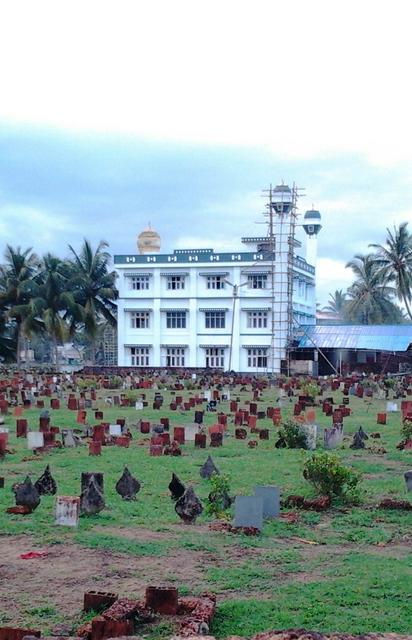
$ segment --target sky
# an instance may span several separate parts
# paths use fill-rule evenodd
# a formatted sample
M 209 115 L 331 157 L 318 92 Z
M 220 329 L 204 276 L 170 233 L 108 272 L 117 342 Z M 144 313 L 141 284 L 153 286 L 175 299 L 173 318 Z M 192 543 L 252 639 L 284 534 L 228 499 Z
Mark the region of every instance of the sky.
M 412 9 L 408 0 L 331 2 L 322 0 L 186 1 L 82 1 L 17 0 L 0 4 L 0 249 L 7 243 L 66 255 L 68 243 L 78 248 L 85 236 L 95 243 L 107 239 L 112 253 L 135 253 L 137 234 L 150 222 L 162 237 L 162 249 L 212 247 L 216 250 L 238 249 L 240 236 L 262 234 L 263 188 L 282 181 L 305 188 L 299 201 L 300 214 L 313 206 L 321 211 L 323 227 L 319 235 L 317 274 L 319 302 L 325 305 L 329 292 L 348 286 L 352 273 L 344 265 L 356 253 L 368 253 L 368 243 L 384 242 L 386 227 L 412 220 L 411 49 L 410 29 Z

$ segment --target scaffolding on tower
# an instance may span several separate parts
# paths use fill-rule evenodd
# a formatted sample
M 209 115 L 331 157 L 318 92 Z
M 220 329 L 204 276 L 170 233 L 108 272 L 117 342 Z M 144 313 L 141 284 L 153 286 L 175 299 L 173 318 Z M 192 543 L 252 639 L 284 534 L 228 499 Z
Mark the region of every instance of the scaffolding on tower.
M 291 188 L 284 184 L 264 190 L 264 196 L 267 200 L 266 207 L 264 214 L 267 220 L 268 232 L 265 244 L 262 248 L 264 258 L 270 265 L 270 294 L 271 316 L 271 339 L 267 370 L 272 374 L 280 373 L 283 368 L 289 374 L 290 353 L 293 339 L 293 269 L 294 265 L 296 240 L 295 236 L 298 213 L 297 203 L 300 189 L 294 184 Z

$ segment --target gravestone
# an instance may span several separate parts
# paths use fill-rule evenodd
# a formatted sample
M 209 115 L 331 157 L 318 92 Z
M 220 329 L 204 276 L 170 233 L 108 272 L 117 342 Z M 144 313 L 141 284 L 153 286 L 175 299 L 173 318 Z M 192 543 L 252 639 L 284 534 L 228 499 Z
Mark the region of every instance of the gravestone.
M 411 470 L 404 473 L 404 477 L 406 485 L 408 491 L 412 491 L 412 470 Z
M 104 493 L 104 474 L 101 472 L 82 472 L 81 477 L 81 493 L 85 490 L 91 480 L 94 479 L 100 490 L 103 495 Z
M 279 516 L 280 510 L 280 491 L 278 487 L 272 486 L 263 486 L 259 485 L 255 487 L 255 496 L 263 499 L 263 518 L 271 518 Z
M 195 447 L 202 448 L 206 448 L 206 434 L 202 433 L 197 433 L 195 436 Z
M 40 495 L 55 495 L 57 488 L 56 482 L 51 474 L 49 465 L 47 465 L 42 475 L 37 480 L 34 485 Z
M 56 498 L 55 513 L 55 524 L 62 526 L 77 527 L 79 522 L 80 502 L 80 497 L 64 496 L 59 496 Z
M 189 424 L 190 425 L 185 425 L 185 440 L 190 441 L 195 441 L 195 437 L 199 432 L 199 428 L 198 424 L 191 425 Z
M 235 503 L 235 517 L 233 523 L 233 527 L 251 527 L 261 531 L 263 527 L 263 501 L 262 497 L 252 496 L 236 496 Z
M 92 476 L 89 480 L 87 485 L 82 492 L 80 496 L 80 510 L 82 515 L 93 515 L 98 513 L 105 508 L 105 503 L 103 495 L 99 485 L 96 481 L 95 476 L 103 474 L 89 474 Z M 83 476 L 87 474 L 82 474 L 82 483 L 83 481 Z
M 116 484 L 116 492 L 121 496 L 123 500 L 134 500 L 136 496 L 140 489 L 140 483 L 130 472 L 126 466 L 121 477 L 119 479 Z
M 177 501 L 184 494 L 186 489 L 184 485 L 180 480 L 178 476 L 174 473 L 172 473 L 172 477 L 171 481 L 168 486 L 169 490 L 171 494 L 171 500 Z
M 37 490 L 30 480 L 29 476 L 26 476 L 24 482 L 18 484 L 13 487 L 13 490 L 15 494 L 15 501 L 17 506 L 21 506 L 28 507 L 32 512 L 36 509 L 40 503 L 40 496 Z
M 185 492 L 182 497 L 177 500 L 175 507 L 176 512 L 185 524 L 194 524 L 198 516 L 203 512 L 203 508 L 201 503 L 199 499 L 196 495 L 192 487 L 189 487 Z
M 110 424 L 109 429 L 109 434 L 110 436 L 114 436 L 116 437 L 121 436 L 121 425 L 117 424 Z
M 30 431 L 27 435 L 27 448 L 32 450 L 42 448 L 44 447 L 44 435 L 42 432 L 38 432 Z
M 387 413 L 396 412 L 398 411 L 398 405 L 396 402 L 388 401 L 386 404 L 386 411 Z
M 73 431 L 68 429 L 63 429 L 62 432 L 63 446 L 67 448 L 72 448 L 78 446 L 82 442 L 80 441 L 79 441 L 78 437 L 74 435 Z
M 213 447 L 221 447 L 223 443 L 223 434 L 218 432 L 212 432 L 210 435 L 210 446 Z
M 206 479 L 210 479 L 213 474 L 215 474 L 219 475 L 220 473 L 219 469 L 215 465 L 211 456 L 208 456 L 207 460 L 201 468 L 200 471 L 200 475 L 201 477 Z
M 138 410 L 143 410 L 143 401 L 139 401 L 135 402 L 135 409 Z
M 343 441 L 343 425 L 336 424 L 331 428 L 325 428 L 324 433 L 324 447 L 329 450 L 334 449 L 341 445 Z
M 315 450 L 316 448 L 317 428 L 317 424 L 304 424 L 301 428 L 305 435 L 306 439 L 306 445 L 308 450 Z

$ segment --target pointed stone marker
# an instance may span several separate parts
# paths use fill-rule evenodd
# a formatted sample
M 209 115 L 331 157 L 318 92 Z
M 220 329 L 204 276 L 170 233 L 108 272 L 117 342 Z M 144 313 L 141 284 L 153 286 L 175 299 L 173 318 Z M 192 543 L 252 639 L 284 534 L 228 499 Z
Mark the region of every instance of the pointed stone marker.
M 210 479 L 213 474 L 217 474 L 220 475 L 220 471 L 219 470 L 214 463 L 213 460 L 210 455 L 209 455 L 206 461 L 200 470 L 200 475 L 201 477 L 206 479 Z
M 33 511 L 37 508 L 40 503 L 40 496 L 37 490 L 30 480 L 29 476 L 26 476 L 25 481 L 17 485 L 13 489 L 15 496 L 15 501 L 17 506 L 21 506 L 29 508 Z
M 175 507 L 175 511 L 183 521 L 186 524 L 194 524 L 198 516 L 202 513 L 203 509 L 202 505 L 200 501 L 196 495 L 192 487 L 189 487 L 185 492 L 182 497 L 177 500 Z
M 171 481 L 168 486 L 171 493 L 171 499 L 175 501 L 182 497 L 186 489 L 184 485 L 175 473 L 173 473 Z
M 55 480 L 51 474 L 49 465 L 47 465 L 42 475 L 37 480 L 34 485 L 40 495 L 55 495 L 57 490 L 57 486 Z
M 134 500 L 141 487 L 140 483 L 130 472 L 127 467 L 125 467 L 122 475 L 116 484 L 116 490 L 119 495 L 125 500 Z

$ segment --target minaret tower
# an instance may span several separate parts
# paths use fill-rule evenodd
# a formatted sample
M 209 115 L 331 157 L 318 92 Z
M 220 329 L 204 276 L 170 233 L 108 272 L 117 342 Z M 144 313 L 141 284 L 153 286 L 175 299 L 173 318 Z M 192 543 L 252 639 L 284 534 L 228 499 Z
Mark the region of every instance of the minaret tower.
M 321 216 L 320 212 L 312 208 L 312 209 L 305 212 L 303 227 L 307 235 L 306 252 L 306 259 L 309 264 L 316 267 L 317 255 L 317 236 L 322 227 L 321 222 Z

